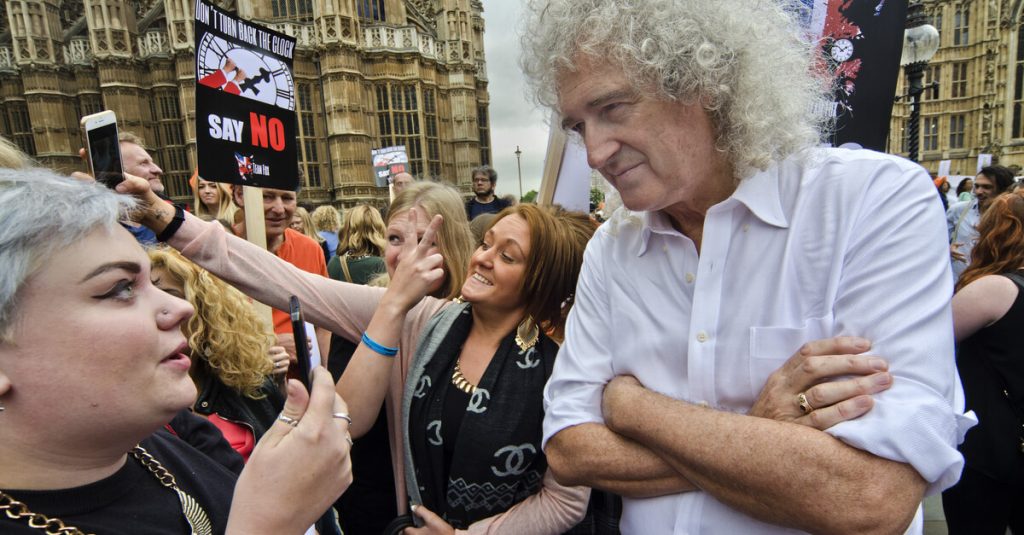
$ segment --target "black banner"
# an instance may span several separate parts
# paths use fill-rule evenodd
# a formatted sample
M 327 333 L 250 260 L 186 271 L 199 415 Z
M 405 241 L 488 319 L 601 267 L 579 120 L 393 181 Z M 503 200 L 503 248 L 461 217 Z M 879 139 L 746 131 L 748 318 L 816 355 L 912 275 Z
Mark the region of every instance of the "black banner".
M 294 109 L 295 95 L 292 67 L 295 39 L 288 36 L 243 20 L 201 0 L 195 1 L 196 68 L 196 128 L 199 175 L 205 180 L 294 191 L 298 186 L 297 131 Z
M 812 32 L 820 36 L 823 61 L 832 76 L 836 88 L 832 111 L 837 123 L 831 143 L 835 146 L 852 143 L 874 150 L 885 151 L 896 85 L 900 71 L 899 61 L 901 56 L 907 7 L 907 0 L 803 0 L 808 7 L 813 6 L 808 22 Z

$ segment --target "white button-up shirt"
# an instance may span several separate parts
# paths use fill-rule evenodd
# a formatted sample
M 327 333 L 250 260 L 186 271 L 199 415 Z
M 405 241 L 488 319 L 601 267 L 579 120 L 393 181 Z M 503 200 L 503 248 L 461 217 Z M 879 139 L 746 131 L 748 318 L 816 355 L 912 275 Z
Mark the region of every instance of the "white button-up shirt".
M 691 240 L 674 229 L 664 214 L 617 211 L 588 245 L 565 340 L 545 391 L 544 443 L 562 429 L 587 422 L 602 423 L 601 400 L 603 386 L 616 375 L 633 375 L 649 389 L 696 404 L 706 403 L 717 410 L 747 413 L 766 381 L 804 342 L 839 335 L 858 335 L 872 340 L 872 353 L 887 358 L 895 381 L 891 389 L 875 396 L 875 407 L 862 418 L 835 425 L 826 431 L 850 445 L 887 459 L 910 463 L 929 483 L 932 494 L 955 483 L 964 462 L 956 447 L 972 422 L 965 416 L 953 355 L 950 269 L 943 215 L 931 181 L 922 168 L 900 159 L 868 151 L 816 149 L 805 159 L 795 157 L 741 182 L 732 196 L 707 211 L 700 255 Z M 760 522 L 726 506 L 702 491 L 660 497 L 624 500 L 623 533 L 790 533 L 794 532 Z

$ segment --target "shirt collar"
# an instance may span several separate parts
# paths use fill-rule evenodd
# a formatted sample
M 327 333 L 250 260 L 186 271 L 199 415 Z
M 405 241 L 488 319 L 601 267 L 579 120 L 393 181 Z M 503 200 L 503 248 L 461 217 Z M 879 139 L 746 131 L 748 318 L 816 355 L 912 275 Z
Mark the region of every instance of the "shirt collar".
M 656 234 L 678 236 L 683 235 L 673 227 L 668 217 L 661 211 L 653 212 L 639 212 L 631 214 L 632 217 L 638 217 L 637 223 L 642 225 L 641 238 L 637 253 L 637 257 L 642 256 L 646 253 L 651 235 Z
M 782 228 L 788 228 L 789 222 L 783 210 L 780 195 L 779 168 L 776 164 L 771 166 L 766 171 L 761 171 L 748 178 L 741 181 L 731 197 L 742 203 L 757 217 L 767 224 Z
M 744 204 L 753 214 L 767 224 L 782 228 L 788 228 L 789 223 L 782 209 L 779 189 L 778 168 L 776 164 L 767 170 L 760 172 L 740 182 L 736 190 L 729 198 L 722 202 L 719 206 L 737 202 Z M 641 239 L 636 256 L 645 255 L 652 234 L 681 235 L 672 225 L 668 217 L 661 211 L 654 212 L 638 212 L 627 215 L 627 218 L 639 217 L 638 223 L 642 225 Z

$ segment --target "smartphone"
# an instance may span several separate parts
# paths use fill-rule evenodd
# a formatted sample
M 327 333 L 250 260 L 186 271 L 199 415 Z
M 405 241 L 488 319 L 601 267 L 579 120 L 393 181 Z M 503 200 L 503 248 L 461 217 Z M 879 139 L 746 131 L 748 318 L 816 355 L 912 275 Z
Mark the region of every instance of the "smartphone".
M 98 181 L 113 189 L 118 184 L 123 181 L 123 171 L 115 112 L 107 110 L 102 112 L 86 116 L 81 119 L 81 126 L 84 133 L 89 164 L 92 175 Z
M 305 327 L 305 323 L 301 311 L 300 304 L 297 297 L 293 295 L 289 299 L 290 317 L 293 331 L 297 360 L 296 375 L 309 392 L 311 388 L 311 360 Z

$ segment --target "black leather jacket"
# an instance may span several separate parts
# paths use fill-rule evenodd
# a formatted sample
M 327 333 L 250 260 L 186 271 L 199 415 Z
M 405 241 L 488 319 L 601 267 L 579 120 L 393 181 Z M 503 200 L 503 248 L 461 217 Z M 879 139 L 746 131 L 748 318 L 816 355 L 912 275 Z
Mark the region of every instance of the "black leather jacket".
M 217 378 L 212 373 L 203 379 L 194 408 L 195 412 L 207 416 L 215 413 L 224 419 L 246 426 L 253 432 L 255 440 L 258 441 L 274 422 L 284 405 L 284 397 L 280 390 L 268 376 L 261 388 L 261 392 L 266 396 L 261 399 L 252 399 L 225 385 Z

